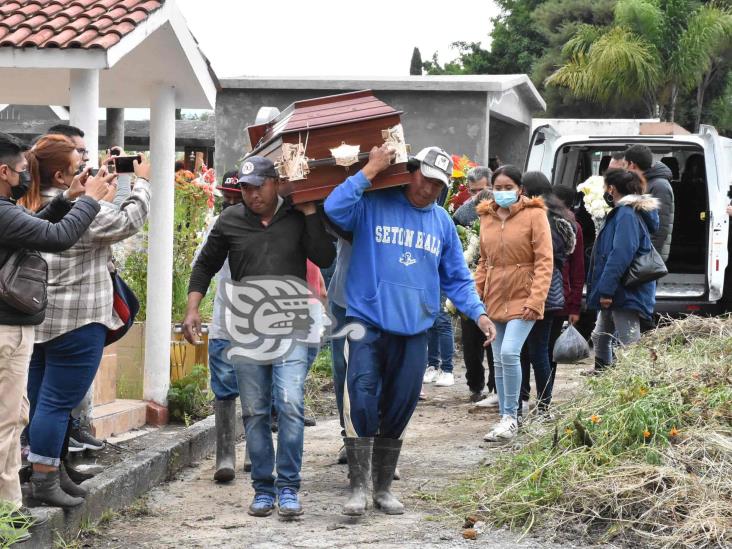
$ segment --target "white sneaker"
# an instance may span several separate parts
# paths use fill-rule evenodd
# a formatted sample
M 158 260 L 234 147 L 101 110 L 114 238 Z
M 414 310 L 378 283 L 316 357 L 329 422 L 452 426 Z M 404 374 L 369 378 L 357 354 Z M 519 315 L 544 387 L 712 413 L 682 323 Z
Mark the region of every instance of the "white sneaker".
M 503 415 L 498 425 L 496 426 L 484 436 L 484 440 L 490 442 L 504 441 L 512 439 L 516 436 L 518 429 L 517 419 L 507 415 Z
M 454 376 L 452 372 L 447 372 L 439 371 L 439 372 L 435 380 L 435 385 L 441 387 L 446 387 L 453 386 L 455 382 Z
M 423 383 L 430 383 L 434 382 L 438 374 L 438 370 L 436 368 L 432 367 L 428 367 L 425 372 L 423 378 Z
M 474 404 L 477 407 L 481 407 L 485 408 L 498 406 L 499 402 L 498 395 L 495 393 L 491 393 L 483 399 Z

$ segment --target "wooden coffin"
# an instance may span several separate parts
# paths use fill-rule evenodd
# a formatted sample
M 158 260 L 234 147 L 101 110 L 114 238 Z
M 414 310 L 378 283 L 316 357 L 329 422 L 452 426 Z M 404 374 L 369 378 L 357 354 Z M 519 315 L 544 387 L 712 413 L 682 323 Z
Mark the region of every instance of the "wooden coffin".
M 270 158 L 275 164 L 281 177 L 294 183 L 293 203 L 323 200 L 333 188 L 365 165 L 371 147 L 383 145 L 387 138 L 398 149 L 397 162 L 372 181 L 372 190 L 405 184 L 409 175 L 406 169 L 407 151 L 400 119 L 402 113 L 376 98 L 370 90 L 359 91 L 299 101 L 292 104 L 273 120 L 265 124 L 247 127 L 252 150 L 247 156 L 258 155 Z

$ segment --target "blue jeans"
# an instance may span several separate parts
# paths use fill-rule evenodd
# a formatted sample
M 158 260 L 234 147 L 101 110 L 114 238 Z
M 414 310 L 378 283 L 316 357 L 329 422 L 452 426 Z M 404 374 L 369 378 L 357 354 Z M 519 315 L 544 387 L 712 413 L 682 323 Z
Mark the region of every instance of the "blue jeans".
M 499 401 L 499 415 L 508 415 L 516 418 L 521 382 L 521 367 L 520 358 L 521 350 L 535 322 L 518 319 L 513 319 L 506 323 L 500 322 L 495 322 L 496 332 L 496 338 L 492 345 L 494 356 L 496 385 Z
M 401 438 L 417 405 L 426 361 L 427 332 L 409 336 L 398 335 L 382 331 L 377 327 L 357 319 L 348 319 L 363 325 L 367 331 L 361 340 L 348 340 L 349 351 L 346 388 L 344 396 L 344 418 L 348 437 L 366 437 Z
M 332 372 L 334 384 L 334 388 L 340 423 L 343 437 L 345 435 L 343 413 L 343 401 L 344 387 L 346 379 L 346 360 L 345 353 L 346 337 L 330 340 L 332 359 Z M 330 309 L 335 321 L 332 332 L 337 333 L 346 323 L 346 309 L 331 301 Z
M 29 368 L 28 387 L 28 396 L 30 403 L 30 427 L 28 432 L 30 443 L 29 462 L 58 467 L 71 412 L 83 399 L 92 383 L 102 358 L 107 328 L 99 323 L 92 323 L 76 329 L 46 342 L 35 345 Z
M 308 369 L 306 345 L 298 345 L 288 357 L 269 365 L 240 362 L 234 363 L 240 395 L 247 445 L 252 463 L 251 478 L 256 493 L 275 495 L 277 489 L 288 487 L 299 490 L 303 448 L 304 416 L 304 387 Z M 272 399 L 273 395 L 278 415 L 278 443 L 276 457 L 274 451 L 271 428 Z M 277 477 L 273 475 L 276 463 Z
M 211 384 L 211 388 L 217 400 L 231 400 L 239 397 L 239 392 L 235 369 L 232 363 L 226 359 L 225 352 L 231 343 L 227 340 L 223 339 L 210 339 L 208 343 L 209 368 Z
M 437 316 L 433 327 L 428 330 L 428 366 L 440 369 L 444 372 L 453 372 L 453 366 L 454 342 L 452 322 L 449 313 L 441 309 Z

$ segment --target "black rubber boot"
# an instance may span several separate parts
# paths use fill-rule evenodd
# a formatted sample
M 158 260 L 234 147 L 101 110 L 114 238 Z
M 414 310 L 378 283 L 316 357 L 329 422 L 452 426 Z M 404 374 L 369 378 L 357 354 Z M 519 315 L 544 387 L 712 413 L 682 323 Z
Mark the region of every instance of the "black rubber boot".
M 67 459 L 63 459 L 62 462 L 64 465 L 67 474 L 70 479 L 77 485 L 81 483 L 94 477 L 96 475 L 85 473 L 74 468 Z
M 235 440 L 236 432 L 235 428 L 236 414 L 236 399 L 229 400 L 216 400 L 214 404 L 215 416 L 216 438 L 216 470 L 214 476 L 214 480 L 218 482 L 229 482 L 235 479 Z
M 351 493 L 349 498 L 343 507 L 342 514 L 352 516 L 359 516 L 365 513 L 368 500 L 368 488 L 370 483 L 371 469 L 371 463 L 374 441 L 373 437 L 345 437 L 344 441 L 347 457 Z
M 80 497 L 74 497 L 63 491 L 60 485 L 60 475 L 59 470 L 43 473 L 34 471 L 31 478 L 32 495 L 34 500 L 51 506 L 67 508 L 77 506 L 83 503 L 84 499 Z
M 373 500 L 376 508 L 381 510 L 387 514 L 394 515 L 404 513 L 404 507 L 390 491 L 402 445 L 403 440 L 377 437 L 374 440 L 372 463 L 373 487 Z
M 64 463 L 62 462 L 59 469 L 59 483 L 62 490 L 71 496 L 84 498 L 87 494 L 87 490 L 84 488 L 76 484 L 69 476 L 66 470 Z

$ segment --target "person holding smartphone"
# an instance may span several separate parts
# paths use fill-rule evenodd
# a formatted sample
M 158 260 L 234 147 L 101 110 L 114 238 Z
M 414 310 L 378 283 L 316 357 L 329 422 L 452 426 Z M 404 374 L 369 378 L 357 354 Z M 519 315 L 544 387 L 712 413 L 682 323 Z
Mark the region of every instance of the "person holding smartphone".
M 48 252 L 62 252 L 75 244 L 88 228 L 100 210 L 99 200 L 108 193 L 108 182 L 103 178 L 88 178 L 83 186 L 79 177 L 71 176 L 69 189 L 61 192 L 41 211 L 33 214 L 15 203 L 26 194 L 30 186 L 31 176 L 27 160 L 24 156 L 26 146 L 10 135 L 0 133 L 0 264 L 2 268 L 12 255 L 21 249 Z M 0 299 L 0 408 L 0 501 L 9 503 L 14 510 L 9 525 L 19 528 L 29 523 L 29 512 L 22 508 L 22 495 L 18 472 L 21 466 L 20 435 L 27 421 L 28 407 L 26 392 L 28 365 L 33 347 L 36 326 L 42 323 L 46 310 L 33 314 L 22 312 Z M 58 151 L 58 171 L 72 173 L 81 158 L 72 144 L 64 140 Z
M 31 420 L 28 432 L 30 445 L 29 461 L 33 469 L 31 484 L 34 499 L 51 506 L 72 507 L 81 504 L 87 491 L 70 479 L 61 458 L 70 433 L 67 428 L 69 413 L 80 403 L 90 387 L 99 366 L 108 330 L 118 329 L 123 323 L 113 311 L 113 288 L 110 273 L 111 245 L 125 239 L 139 231 L 146 221 L 150 203 L 149 163 L 134 164 L 138 181 L 133 192 L 120 208 L 111 205 L 117 187 L 113 185 L 104 196 L 99 214 L 76 244 L 64 252 L 43 255 L 48 265 L 48 304 L 46 318 L 36 331 L 28 381 Z M 59 188 L 70 185 L 80 164 L 78 152 L 71 169 L 56 170 L 56 156 L 48 151 L 52 143 L 61 144 L 68 139 L 51 134 L 40 139 L 28 154 L 33 190 Z M 95 177 L 86 181 L 100 179 L 112 182 L 117 175 L 107 173 L 106 166 L 102 166 Z

